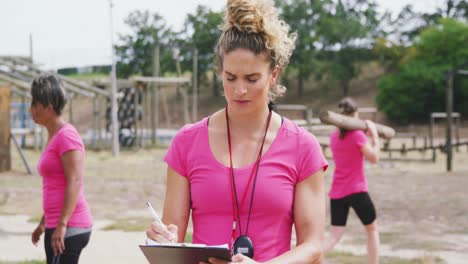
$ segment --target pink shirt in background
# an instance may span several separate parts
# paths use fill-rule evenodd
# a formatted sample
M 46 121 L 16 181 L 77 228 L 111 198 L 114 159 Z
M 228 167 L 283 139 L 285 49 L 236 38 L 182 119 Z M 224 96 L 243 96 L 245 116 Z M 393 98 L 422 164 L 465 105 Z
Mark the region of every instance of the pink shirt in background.
M 330 146 L 335 164 L 335 170 L 333 174 L 333 180 L 331 189 L 328 196 L 333 199 L 337 199 L 342 198 L 351 194 L 368 191 L 367 180 L 364 173 L 364 156 L 360 149 L 367 143 L 367 136 L 362 130 L 355 130 L 347 131 L 343 139 L 340 138 L 340 131 L 336 130 L 331 134 L 330 141 Z
M 328 164 L 321 151 L 321 147 L 314 136 L 285 118 L 283 123 L 271 146 L 262 157 L 257 179 L 248 235 L 253 241 L 256 261 L 265 261 L 280 255 L 289 250 L 291 246 L 292 223 L 294 223 L 293 208 L 295 185 L 317 172 L 326 169 Z M 231 238 L 233 219 L 232 208 L 230 168 L 225 166 L 216 160 L 209 147 L 207 117 L 194 125 L 188 125 L 181 129 L 175 137 L 164 159 L 172 169 L 188 179 L 190 186 L 191 203 L 193 226 L 193 243 L 201 243 L 209 245 L 231 244 Z M 238 196 L 244 194 L 253 164 L 246 167 L 234 169 Z M 251 194 L 253 184 L 251 184 L 245 203 L 240 209 L 242 230 L 245 234 Z M 240 235 L 237 230 L 236 237 Z
M 51 139 L 42 154 L 38 163 L 38 171 L 42 177 L 43 181 L 43 209 L 46 228 L 56 228 L 61 214 L 64 200 L 66 185 L 66 179 L 61 161 L 61 157 L 66 151 L 79 150 L 85 157 L 85 147 L 79 134 L 73 126 L 69 124 L 64 124 Z M 91 214 L 83 193 L 83 183 L 81 182 L 79 195 L 77 203 L 72 215 L 69 220 L 67 226 L 72 227 L 87 228 L 92 226 L 92 219 Z

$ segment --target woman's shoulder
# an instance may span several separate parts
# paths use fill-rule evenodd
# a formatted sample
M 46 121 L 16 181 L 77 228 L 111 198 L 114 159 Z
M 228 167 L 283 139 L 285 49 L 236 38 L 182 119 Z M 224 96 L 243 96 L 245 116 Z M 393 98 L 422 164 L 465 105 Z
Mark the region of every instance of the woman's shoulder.
M 318 141 L 315 135 L 287 118 L 283 117 L 283 121 L 282 128 L 287 136 L 286 138 L 291 139 L 289 140 L 294 140 L 302 144 L 309 142 L 310 144 L 310 142 L 314 143 Z
M 80 135 L 78 131 L 73 125 L 69 123 L 65 123 L 57 132 L 57 136 L 62 137 L 72 137 L 76 136 L 80 137 Z
M 363 130 L 359 130 L 360 129 L 356 130 L 352 130 L 348 131 L 349 135 L 351 135 L 356 138 L 367 138 L 366 134 Z
M 200 120 L 195 123 L 185 124 L 179 131 L 179 133 L 188 134 L 196 133 L 200 131 L 202 129 L 206 127 L 207 119 L 207 117 L 204 118 Z
M 297 124 L 291 120 L 285 117 L 282 117 L 282 123 L 283 121 L 282 127 L 289 135 L 302 136 L 307 135 L 305 136 L 310 136 L 308 135 L 315 137 L 312 133 L 306 130 L 305 128 L 301 127 Z
M 195 138 L 202 133 L 207 126 L 207 117 L 206 117 L 201 120 L 196 122 L 196 123 L 185 124 L 176 134 L 174 138 L 175 141 L 186 139 L 184 138 L 189 138 L 193 139 Z

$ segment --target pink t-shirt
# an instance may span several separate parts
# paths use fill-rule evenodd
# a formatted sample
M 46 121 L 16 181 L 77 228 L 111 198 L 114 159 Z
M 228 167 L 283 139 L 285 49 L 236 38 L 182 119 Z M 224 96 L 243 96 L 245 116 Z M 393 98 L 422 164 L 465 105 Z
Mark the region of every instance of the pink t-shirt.
M 61 156 L 68 151 L 79 150 L 85 157 L 85 147 L 79 134 L 73 126 L 69 124 L 65 124 L 57 132 L 50 141 L 43 152 L 39 160 L 37 168 L 43 180 L 43 209 L 46 228 L 56 228 L 62 211 L 66 187 L 66 179 L 61 161 Z M 83 193 L 83 183 L 81 182 L 79 195 L 77 203 L 72 215 L 69 220 L 67 226 L 71 227 L 86 228 L 92 226 L 92 219 L 91 214 Z
M 294 191 L 297 184 L 320 170 L 325 170 L 328 165 L 321 151 L 321 147 L 314 136 L 285 118 L 283 123 L 271 146 L 263 155 L 258 173 L 248 234 L 254 244 L 255 261 L 266 261 L 290 250 L 292 227 L 294 222 L 293 213 Z M 207 117 L 196 124 L 183 127 L 175 137 L 164 159 L 172 169 L 188 179 L 190 186 L 191 203 L 193 227 L 193 243 L 201 243 L 209 245 L 231 244 L 231 237 L 233 220 L 230 169 L 217 161 L 212 153 L 209 145 Z M 244 194 L 253 164 L 243 168 L 235 168 L 236 187 L 239 197 Z M 240 211 L 240 218 L 243 233 L 245 233 L 253 182 L 249 188 L 246 200 Z M 237 229 L 236 237 L 240 235 Z
M 360 149 L 367 143 L 367 137 L 363 131 L 359 130 L 355 130 L 347 131 L 343 139 L 340 138 L 340 131 L 336 130 L 331 134 L 330 141 L 330 146 L 335 164 L 335 170 L 333 174 L 333 180 L 331 189 L 328 196 L 333 199 L 337 199 L 342 198 L 351 194 L 368 191 L 367 180 L 364 173 L 364 156 Z

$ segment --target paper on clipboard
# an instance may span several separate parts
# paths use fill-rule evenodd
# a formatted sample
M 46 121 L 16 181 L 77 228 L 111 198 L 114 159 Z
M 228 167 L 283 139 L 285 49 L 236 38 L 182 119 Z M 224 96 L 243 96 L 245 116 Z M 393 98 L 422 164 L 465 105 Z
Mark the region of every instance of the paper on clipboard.
M 208 246 L 201 244 L 173 243 L 161 244 L 148 239 L 146 245 L 139 245 L 140 248 L 150 264 L 198 264 L 201 260 L 206 262 L 210 256 L 229 261 L 231 260 L 231 253 L 227 244 L 216 246 Z

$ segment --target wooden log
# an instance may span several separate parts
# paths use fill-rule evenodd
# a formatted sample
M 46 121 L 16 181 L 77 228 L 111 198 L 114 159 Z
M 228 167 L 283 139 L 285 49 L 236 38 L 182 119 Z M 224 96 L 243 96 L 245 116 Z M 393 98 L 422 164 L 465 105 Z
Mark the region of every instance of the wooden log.
M 365 121 L 360 119 L 350 117 L 329 111 L 322 111 L 319 116 L 320 120 L 324 123 L 334 125 L 341 128 L 349 130 L 367 130 L 367 125 Z M 391 138 L 395 135 L 395 131 L 393 128 L 376 123 L 377 132 L 379 136 L 387 139 Z
M 10 84 L 5 84 L 0 83 L 0 121 L 1 119 L 0 126 L 0 172 L 8 171 L 11 170 L 11 163 L 10 140 L 10 96 L 11 92 L 10 88 Z

